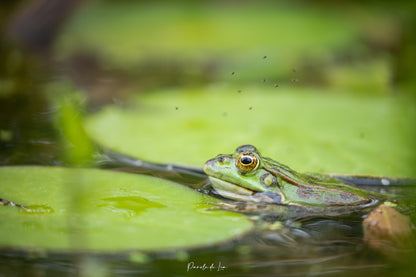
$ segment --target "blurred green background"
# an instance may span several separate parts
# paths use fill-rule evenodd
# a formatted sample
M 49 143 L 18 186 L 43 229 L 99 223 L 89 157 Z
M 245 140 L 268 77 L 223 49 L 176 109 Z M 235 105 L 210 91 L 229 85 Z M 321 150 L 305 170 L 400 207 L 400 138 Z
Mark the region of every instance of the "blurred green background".
M 416 176 L 416 40 L 415 35 L 416 7 L 412 1 L 218 1 L 20 1 L 0 3 L 0 21 L 2 33 L 0 44 L 0 165 L 40 165 L 92 166 L 98 145 L 153 162 L 172 163 L 201 166 L 205 160 L 219 153 L 231 153 L 240 143 L 255 143 L 264 154 L 304 171 L 405 176 Z

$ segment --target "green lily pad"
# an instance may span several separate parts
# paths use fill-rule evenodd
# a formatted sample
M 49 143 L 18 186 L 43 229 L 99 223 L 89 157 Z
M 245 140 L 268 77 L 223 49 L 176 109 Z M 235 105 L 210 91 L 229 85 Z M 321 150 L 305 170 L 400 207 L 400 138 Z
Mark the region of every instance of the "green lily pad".
M 242 234 L 252 227 L 251 222 L 241 215 L 217 210 L 210 211 L 204 202 L 216 200 L 185 187 L 156 178 L 131 174 L 91 169 L 70 169 L 51 167 L 1 167 L 0 172 L 0 197 L 25 206 L 27 210 L 11 206 L 0 206 L 0 248 L 30 249 L 35 248 L 58 251 L 80 250 L 91 251 L 157 250 L 206 246 L 221 242 Z
M 221 153 L 232 153 L 237 146 L 244 144 L 253 144 L 264 154 L 301 171 L 404 176 L 415 176 L 416 152 L 414 123 L 416 118 L 416 108 L 412 99 L 387 96 L 372 97 L 312 89 L 300 89 L 288 87 L 270 88 L 251 87 L 238 92 L 238 88 L 218 85 L 202 88 L 164 91 L 141 95 L 129 101 L 129 109 L 111 106 L 87 118 L 85 126 L 87 134 L 95 141 L 107 148 L 151 162 L 166 163 L 176 163 L 200 166 L 207 160 Z
M 329 60 L 336 51 L 343 48 L 361 49 L 356 42 L 362 32 L 359 24 L 352 24 L 351 19 L 334 11 L 296 5 L 277 3 L 248 3 L 237 5 L 218 5 L 218 3 L 172 3 L 156 4 L 129 2 L 121 4 L 107 1 L 94 4 L 77 13 L 68 25 L 56 45 L 56 49 L 61 57 L 67 57 L 76 52 L 90 49 L 101 57 L 110 67 L 123 68 L 135 68 L 129 72 L 135 72 L 138 64 L 154 61 L 150 66 L 160 62 L 165 69 L 167 63 L 175 62 L 186 68 L 190 75 L 215 72 L 216 78 L 223 79 L 233 71 L 237 71 L 235 77 L 241 80 L 259 80 L 266 77 L 287 76 L 291 74 L 291 67 L 302 65 L 309 59 Z M 209 70 L 204 69 L 208 63 Z M 267 54 L 267 59 L 262 58 Z

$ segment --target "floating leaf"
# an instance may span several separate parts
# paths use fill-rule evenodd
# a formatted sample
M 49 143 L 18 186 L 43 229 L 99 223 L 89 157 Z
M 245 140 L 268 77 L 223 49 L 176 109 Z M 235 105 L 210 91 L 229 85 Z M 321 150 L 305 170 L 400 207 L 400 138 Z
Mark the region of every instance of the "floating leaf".
M 129 100 L 130 109 L 111 106 L 88 118 L 85 125 L 86 131 L 93 140 L 110 149 L 148 161 L 160 163 L 179 163 L 200 166 L 207 160 L 219 154 L 231 153 L 241 144 L 253 144 L 266 156 L 271 157 L 300 171 L 407 176 L 415 176 L 416 155 L 414 139 L 415 133 L 416 108 L 412 101 L 384 96 L 374 97 L 327 92 L 321 90 L 284 88 L 284 92 L 277 92 L 275 88 L 270 89 L 251 87 L 238 94 L 234 87 L 220 86 L 212 86 L 205 88 L 187 89 L 156 92 L 149 94 L 142 94 L 136 99 Z
M 241 5 L 219 5 L 215 3 L 196 2 L 192 4 L 168 3 L 154 5 L 132 2 L 125 3 L 97 2 L 75 15 L 58 41 L 57 48 L 60 56 L 67 57 L 74 53 L 91 50 L 102 58 L 109 66 L 124 69 L 134 67 L 128 72 L 137 72 L 139 64 L 144 66 L 143 74 L 154 68 L 159 65 L 162 70 L 176 63 L 175 74 L 192 78 L 208 74 L 218 80 L 233 78 L 240 80 L 256 80 L 260 78 L 282 76 L 289 80 L 292 74 L 291 65 L 301 66 L 312 63 L 316 67 L 316 60 L 328 62 L 335 53 L 346 47 L 353 53 L 362 49 L 362 44 L 356 43 L 363 32 L 361 23 L 352 24 L 351 19 L 336 12 L 310 6 L 305 7 L 287 4 L 261 2 L 245 3 Z M 372 76 L 367 74 L 362 78 L 367 80 Z M 236 72 L 234 77 L 228 72 Z
M 0 171 L 0 197 L 27 207 L 26 209 L 10 206 L 0 206 L 0 247 L 26 249 L 36 248 L 59 251 L 74 250 L 100 251 L 153 250 L 206 246 L 221 242 L 242 234 L 251 228 L 251 223 L 242 215 L 220 211 L 208 211 L 206 201 L 216 200 L 177 184 L 156 178 L 124 173 L 90 169 L 71 169 L 47 167 L 2 167 Z

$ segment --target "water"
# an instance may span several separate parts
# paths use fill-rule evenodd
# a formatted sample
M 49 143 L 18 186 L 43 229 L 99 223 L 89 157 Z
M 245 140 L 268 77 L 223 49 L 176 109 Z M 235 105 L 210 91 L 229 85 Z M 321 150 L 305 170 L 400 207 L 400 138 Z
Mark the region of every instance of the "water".
M 37 250 L 18 251 L 3 248 L 0 252 L 0 276 L 159 276 L 316 276 L 385 276 L 393 274 L 397 276 L 412 276 L 416 271 L 413 263 L 416 259 L 414 253 L 404 254 L 402 259 L 393 259 L 369 248 L 363 241 L 363 231 L 360 218 L 338 220 L 322 218 L 305 221 L 301 224 L 288 221 L 277 227 L 263 218 L 256 218 L 255 222 L 257 227 L 247 235 L 226 243 L 198 249 L 179 249 L 163 252 L 89 253 L 64 253 L 54 252 L 48 253 Z M 51 70 L 50 64 L 41 61 L 42 57 L 26 53 L 3 42 L 0 46 L 3 61 L 0 65 L 0 73 L 10 95 L 0 94 L 0 165 L 67 165 L 61 150 L 66 147 L 54 125 L 53 118 L 56 111 L 51 105 L 45 92 L 45 84 L 56 78 L 61 78 L 60 69 Z M 204 176 L 190 175 L 185 172 L 173 171 L 169 172 L 145 169 L 125 169 L 136 174 L 147 174 L 175 181 L 213 195 L 211 191 L 204 189 L 206 182 Z M 368 187 L 383 193 L 392 193 L 401 195 L 399 211 L 410 216 L 415 223 L 415 191 L 408 187 Z M 30 207 L 31 212 L 48 213 L 48 207 Z M 106 205 L 114 205 L 114 199 L 106 199 Z M 124 201 L 136 201 L 133 199 L 120 199 Z
M 291 227 L 285 232 L 254 232 L 236 241 L 201 249 L 187 251 L 181 250 L 162 253 L 140 253 L 98 254 L 76 253 L 69 254 L 57 253 L 18 252 L 2 251 L 0 257 L 1 276 L 22 276 L 26 275 L 53 276 L 72 276 L 76 275 L 83 276 L 201 276 L 202 274 L 212 276 L 329 276 L 367 276 L 384 275 L 395 272 L 395 276 L 408 276 L 404 270 L 410 268 L 407 262 L 394 263 L 368 249 L 359 238 L 360 232 L 360 226 L 359 222 L 354 223 L 329 220 L 320 220 L 306 223 L 302 228 Z

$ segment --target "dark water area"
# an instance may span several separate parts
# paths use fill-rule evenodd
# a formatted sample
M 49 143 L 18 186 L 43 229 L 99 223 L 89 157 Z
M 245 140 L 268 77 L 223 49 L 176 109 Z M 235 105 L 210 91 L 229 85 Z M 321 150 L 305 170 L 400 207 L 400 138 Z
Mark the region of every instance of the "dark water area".
M 413 257 L 409 257 L 406 261 L 392 261 L 368 249 L 359 238 L 361 234 L 360 223 L 343 222 L 330 220 L 315 220 L 304 224 L 303 228 L 291 227 L 285 232 L 254 232 L 233 242 L 198 250 L 149 253 L 143 259 L 143 253 L 96 254 L 76 253 L 69 254 L 55 253 L 2 251 L 0 257 L 1 276 L 128 276 L 199 276 L 203 275 L 214 276 L 311 276 L 385 276 L 390 273 L 399 276 L 412 276 L 414 272 Z
M 3 79 L 0 98 L 0 147 L 1 155 L 0 164 L 4 165 L 17 164 L 53 164 L 57 157 L 57 132 L 53 125 L 53 113 L 46 95 L 43 91 L 46 82 L 50 78 L 49 74 L 48 65 L 41 62 L 38 57 L 26 53 L 4 41 L 0 41 L 0 49 L 3 61 L 0 65 L 0 74 Z

